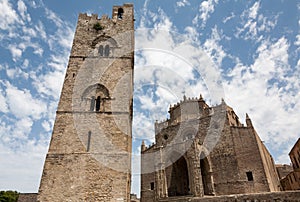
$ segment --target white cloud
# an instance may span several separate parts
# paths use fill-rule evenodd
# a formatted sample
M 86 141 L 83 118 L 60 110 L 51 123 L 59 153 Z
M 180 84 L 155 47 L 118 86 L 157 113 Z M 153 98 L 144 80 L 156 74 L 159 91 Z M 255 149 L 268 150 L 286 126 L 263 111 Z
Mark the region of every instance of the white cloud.
M 25 4 L 22 0 L 19 0 L 17 4 L 18 10 L 23 19 L 29 21 L 29 22 L 31 21 L 31 17 L 30 16 L 27 12 L 27 8 Z
M 278 19 L 279 15 L 266 17 L 262 14 L 259 14 L 260 4 L 260 2 L 255 2 L 250 8 L 245 10 L 241 15 L 241 27 L 238 27 L 235 35 L 237 38 L 241 37 L 246 40 L 250 39 L 259 42 L 263 37 L 262 35 L 267 33 L 268 32 L 272 31 L 277 24 Z
M 10 28 L 11 25 L 19 22 L 18 16 L 16 12 L 12 7 L 12 6 L 8 0 L 1 0 L 0 3 L 0 19 L 1 17 L 0 25 L 0 29 L 6 30 L 6 29 Z
M 272 43 L 269 41 L 262 41 L 260 46 L 257 49 L 257 55 L 252 65 L 247 66 L 240 63 L 235 66 L 230 73 L 231 79 L 224 82 L 224 86 L 226 93 L 226 100 L 236 111 L 240 118 L 245 118 L 245 113 L 248 112 L 257 131 L 260 136 L 278 156 L 274 159 L 278 162 L 288 163 L 288 157 L 287 152 L 300 135 L 300 127 L 298 123 L 300 111 L 300 86 L 298 81 L 300 73 L 299 69 L 289 66 L 288 61 L 289 53 L 288 55 L 289 45 L 288 40 L 283 37 Z
M 256 19 L 258 12 L 258 11 L 260 7 L 260 2 L 258 1 L 259 2 L 255 2 L 251 8 L 249 10 L 249 18 Z
M 29 64 L 29 60 L 28 59 L 24 59 L 24 61 L 21 68 L 24 69 L 26 69 L 27 68 Z
M 300 46 L 300 35 L 299 33 L 296 37 L 296 39 L 294 43 L 296 46 Z
M 74 31 L 73 27 L 69 26 L 68 24 L 64 24 L 62 27 L 58 27 L 57 31 L 53 34 L 52 35 L 48 34 L 48 36 L 47 41 L 51 51 L 57 51 L 57 44 L 61 45 L 58 47 L 60 48 L 64 48 L 67 53 L 69 53 L 72 43 L 74 35 Z
M 23 71 L 21 70 L 23 69 L 17 68 L 8 68 L 7 66 L 6 71 L 6 73 L 9 78 L 12 79 L 17 79 L 15 78 L 23 79 L 21 78 L 25 79 L 28 79 L 29 76 L 27 72 Z
M 4 96 L 2 91 L 0 88 L 0 112 L 7 113 L 8 111 L 8 105 L 7 105 L 5 96 Z
M 193 23 L 194 25 L 198 25 L 200 19 L 202 22 L 201 27 L 203 28 L 206 24 L 207 20 L 209 19 L 211 14 L 213 13 L 215 9 L 215 5 L 218 4 L 218 0 L 205 0 L 207 1 L 202 1 L 199 7 L 199 10 L 200 14 L 199 14 L 194 18 Z
M 22 193 L 37 193 L 41 175 L 41 169 L 43 166 L 45 156 L 48 147 L 46 143 L 42 141 L 35 141 L 27 141 L 23 144 L 18 142 L 17 145 L 21 145 L 23 146 L 17 150 L 19 151 L 13 151 L 6 145 L 0 142 L 0 161 L 5 163 L 0 163 L 0 176 L 1 180 L 0 187 L 1 190 L 16 190 Z
M 19 120 L 15 123 L 15 126 L 12 133 L 12 136 L 17 139 L 27 139 L 29 134 L 31 131 L 33 123 L 32 119 L 28 117 L 26 117 Z
M 63 28 L 63 26 L 64 24 L 62 19 L 55 13 L 51 10 L 47 8 L 45 8 L 46 16 L 49 20 L 50 20 L 59 28 Z
M 235 17 L 235 15 L 232 11 L 231 15 L 223 19 L 223 22 L 224 24 L 228 21 Z
M 38 21 L 37 25 L 35 27 L 36 32 L 40 34 L 38 35 L 40 35 L 42 39 L 46 40 L 47 36 L 44 25 L 43 24 L 41 21 Z
M 56 101 L 59 97 L 59 93 L 60 94 L 64 78 L 64 72 L 56 71 L 52 71 L 34 78 L 32 77 L 34 80 L 33 84 L 38 91 L 40 93 L 48 96 L 52 96 Z
M 10 51 L 12 55 L 14 61 L 22 56 L 23 51 L 15 45 L 10 44 L 8 47 L 8 48 Z
M 226 58 L 226 54 L 222 47 L 219 43 L 221 41 L 222 37 L 220 33 L 218 31 L 217 27 L 215 26 L 212 30 L 211 38 L 207 39 L 204 43 L 203 46 L 205 50 L 216 63 L 219 66 L 217 67 L 221 67 L 222 61 L 225 56 Z
M 23 29 L 23 33 L 21 34 L 26 34 L 30 37 L 36 37 L 37 35 L 36 31 L 32 28 L 25 26 L 23 26 L 22 29 Z
M 46 132 L 49 132 L 51 129 L 50 123 L 49 122 L 44 120 L 42 123 L 42 127 L 44 128 Z
M 182 1 L 177 1 L 176 3 L 177 7 L 180 7 L 178 8 L 183 7 L 184 7 L 191 4 L 189 2 L 188 0 L 180 0 Z
M 213 57 L 218 58 L 221 62 L 223 55 L 222 48 L 218 43 L 221 39 L 216 27 L 213 31 L 213 35 L 206 45 L 206 51 L 200 50 L 199 43 L 196 39 L 197 35 L 195 28 L 191 27 L 186 27 L 185 34 L 181 34 L 171 31 L 176 29 L 166 14 L 161 10 L 158 16 L 157 14 L 152 29 L 137 29 L 135 34 L 137 50 L 136 54 L 135 75 L 134 122 L 133 124 L 134 138 L 144 139 L 150 142 L 154 142 L 154 124 L 155 120 L 162 121 L 168 117 L 167 112 L 170 106 L 183 99 L 183 93 L 188 97 L 199 97 L 200 93 L 207 95 L 206 99 L 219 103 L 221 99 L 220 93 L 218 92 L 219 88 L 216 84 L 220 76 L 213 61 Z M 218 51 L 220 55 L 206 54 Z
M 8 83 L 6 84 L 7 90 L 6 88 L 7 102 L 8 103 L 10 112 L 18 118 L 31 117 L 35 119 L 39 119 L 43 114 L 47 112 L 47 104 L 42 101 L 38 99 L 33 98 L 29 90 L 25 89 L 21 90 L 15 87 Z

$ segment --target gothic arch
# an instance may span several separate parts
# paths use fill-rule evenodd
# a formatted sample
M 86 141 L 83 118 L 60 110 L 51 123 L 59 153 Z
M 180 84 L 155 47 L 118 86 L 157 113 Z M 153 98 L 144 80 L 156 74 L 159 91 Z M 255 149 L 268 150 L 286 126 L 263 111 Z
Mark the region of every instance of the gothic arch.
M 202 151 L 201 153 L 200 151 L 200 165 L 201 179 L 203 190 L 203 194 L 206 195 L 214 195 L 213 179 L 212 176 L 211 163 L 210 159 L 206 152 Z
M 172 163 L 171 165 L 166 168 L 167 176 L 168 197 L 179 196 L 189 195 L 190 193 L 190 186 L 189 169 L 188 162 L 185 156 L 184 155 L 177 159 L 177 154 L 174 155 L 174 156 L 169 159 Z

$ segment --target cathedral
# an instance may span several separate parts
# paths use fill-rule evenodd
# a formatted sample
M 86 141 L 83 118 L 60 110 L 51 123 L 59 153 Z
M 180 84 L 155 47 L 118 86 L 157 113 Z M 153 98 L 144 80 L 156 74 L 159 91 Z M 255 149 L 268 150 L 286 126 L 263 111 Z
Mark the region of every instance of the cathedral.
M 155 139 L 156 143 L 147 148 L 143 142 L 141 150 L 141 202 L 149 202 L 158 201 L 163 198 L 170 198 L 180 196 L 193 196 L 197 197 L 214 196 L 237 194 L 242 194 L 280 191 L 280 184 L 273 158 L 258 136 L 248 115 L 246 115 L 246 125 L 242 124 L 233 109 L 222 100 L 221 104 L 210 108 L 200 94 L 200 98 L 187 98 L 184 96 L 183 100 L 168 109 L 170 118 L 165 121 L 155 123 Z

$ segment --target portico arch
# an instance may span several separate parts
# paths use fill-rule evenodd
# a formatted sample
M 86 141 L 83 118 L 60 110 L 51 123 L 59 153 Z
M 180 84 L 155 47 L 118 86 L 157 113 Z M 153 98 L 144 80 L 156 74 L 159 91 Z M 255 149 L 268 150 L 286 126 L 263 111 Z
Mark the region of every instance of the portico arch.
M 189 173 L 188 169 L 188 165 L 186 159 L 182 156 L 167 168 L 167 175 L 168 193 L 168 197 L 179 196 L 189 195 L 190 191 Z

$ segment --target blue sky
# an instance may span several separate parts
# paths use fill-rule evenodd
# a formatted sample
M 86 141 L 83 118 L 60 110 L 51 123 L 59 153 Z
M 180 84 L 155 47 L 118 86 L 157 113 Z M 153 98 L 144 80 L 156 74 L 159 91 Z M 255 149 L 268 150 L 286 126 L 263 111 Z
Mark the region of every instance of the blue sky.
M 217 104 L 223 97 L 228 105 L 234 108 L 243 123 L 247 111 L 258 133 L 270 151 L 277 163 L 289 163 L 288 152 L 300 135 L 300 62 L 299 58 L 300 44 L 299 16 L 300 4 L 295 0 L 255 1 L 209 0 L 204 1 L 186 0 L 142 1 L 133 1 L 135 8 L 136 50 L 133 145 L 133 192 L 139 192 L 139 147 L 143 139 L 150 145 L 154 139 L 154 120 L 166 120 L 169 105 L 178 102 L 185 93 L 189 97 L 199 97 L 200 92 L 210 105 Z M 22 192 L 37 192 L 45 156 L 49 143 L 59 97 L 74 33 L 78 14 L 83 13 L 111 14 L 112 5 L 123 5 L 124 1 L 91 0 L 87 1 L 45 0 L 0 0 L 0 162 L 0 190 L 12 189 Z

